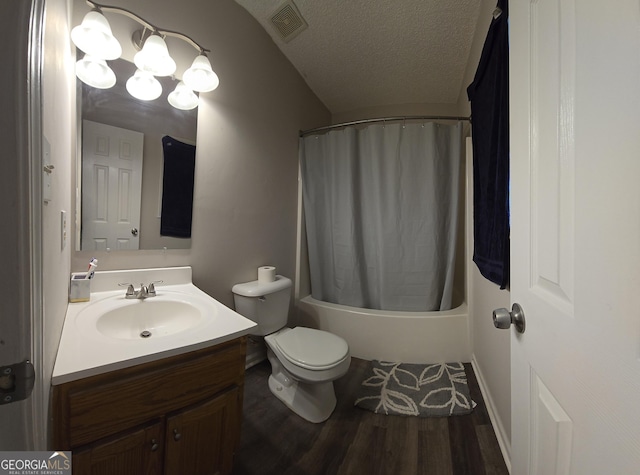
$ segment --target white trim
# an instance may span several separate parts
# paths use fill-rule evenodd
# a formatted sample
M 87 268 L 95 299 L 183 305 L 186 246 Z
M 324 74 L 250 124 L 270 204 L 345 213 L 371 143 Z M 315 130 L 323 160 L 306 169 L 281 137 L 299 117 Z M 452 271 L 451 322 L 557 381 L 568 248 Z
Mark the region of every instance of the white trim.
M 487 409 L 488 414 L 509 473 L 511 473 L 511 456 L 510 458 L 511 447 L 510 442 L 501 419 L 497 416 L 496 408 L 481 371 L 474 354 L 472 357 L 471 363 Z
M 48 388 L 44 386 L 45 378 L 43 339 L 43 284 L 42 265 L 43 261 L 42 240 L 42 103 L 42 57 L 44 37 L 45 0 L 33 0 L 30 17 L 28 74 L 29 78 L 28 105 L 29 163 L 28 189 L 22 191 L 29 208 L 29 244 L 22 249 L 30 254 L 26 260 L 29 264 L 30 284 L 29 296 L 31 309 L 31 361 L 35 369 L 36 380 L 30 400 L 31 420 L 31 435 L 34 450 L 44 450 L 47 446 L 47 438 Z

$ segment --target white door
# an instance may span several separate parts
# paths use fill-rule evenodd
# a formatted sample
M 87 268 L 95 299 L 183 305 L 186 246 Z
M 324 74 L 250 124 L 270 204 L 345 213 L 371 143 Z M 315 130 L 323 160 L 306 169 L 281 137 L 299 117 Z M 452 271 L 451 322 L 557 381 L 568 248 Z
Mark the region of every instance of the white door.
M 4 2 L 0 19 L 3 42 L 0 48 L 0 60 L 3 71 L 0 75 L 0 100 L 4 116 L 0 133 L 2 169 L 0 173 L 0 202 L 4 205 L 0 215 L 2 219 L 0 230 L 0 260 L 3 270 L 0 274 L 0 419 L 0 451 L 44 450 L 46 419 L 42 411 L 43 405 L 42 389 L 43 359 L 38 337 L 42 338 L 42 316 L 40 304 L 42 282 L 38 273 L 34 272 L 35 265 L 42 262 L 42 248 L 33 244 L 40 243 L 40 228 L 35 225 L 41 214 L 29 210 L 42 206 L 42 201 L 33 199 L 30 184 L 36 174 L 42 175 L 42 166 L 49 163 L 41 161 L 39 146 L 34 146 L 41 132 L 40 69 L 31 66 L 40 56 L 43 46 L 44 29 L 43 20 L 45 7 L 42 1 Z M 36 371 L 35 388 L 29 397 L 22 398 L 29 393 L 19 390 L 27 386 L 14 365 L 28 361 L 32 362 Z
M 511 302 L 521 304 L 526 317 L 526 332 L 519 335 L 512 326 L 512 474 L 624 475 L 640 473 L 640 186 L 640 2 L 636 0 L 601 1 L 591 0 L 516 0 L 510 2 L 510 65 L 512 244 Z
M 82 142 L 82 227 L 81 250 L 119 250 L 139 248 L 139 232 L 144 134 L 138 132 L 84 120 Z

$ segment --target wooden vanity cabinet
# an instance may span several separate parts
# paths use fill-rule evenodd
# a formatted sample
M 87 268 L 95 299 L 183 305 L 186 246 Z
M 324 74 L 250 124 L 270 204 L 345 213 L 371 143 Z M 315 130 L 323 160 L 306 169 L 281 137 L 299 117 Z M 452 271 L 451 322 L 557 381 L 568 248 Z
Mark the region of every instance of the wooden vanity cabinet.
M 171 475 L 230 474 L 234 455 L 239 442 L 240 434 L 246 348 L 246 336 L 216 346 L 58 385 L 53 387 L 53 443 L 56 450 L 72 450 L 74 475 L 106 475 L 110 474 L 127 475 Z
M 159 421 L 151 425 L 120 434 L 109 440 L 95 444 L 89 447 L 73 451 L 72 466 L 74 474 L 94 474 L 143 475 L 162 474 L 163 456 L 162 442 L 163 438 L 163 424 Z
M 210 473 L 221 474 L 227 474 L 231 472 L 233 459 L 233 454 L 239 433 L 239 426 L 236 422 L 238 410 L 239 390 L 234 388 L 216 398 L 197 406 L 180 412 L 167 418 L 166 425 L 165 461 L 164 474 L 169 475 L 200 474 Z

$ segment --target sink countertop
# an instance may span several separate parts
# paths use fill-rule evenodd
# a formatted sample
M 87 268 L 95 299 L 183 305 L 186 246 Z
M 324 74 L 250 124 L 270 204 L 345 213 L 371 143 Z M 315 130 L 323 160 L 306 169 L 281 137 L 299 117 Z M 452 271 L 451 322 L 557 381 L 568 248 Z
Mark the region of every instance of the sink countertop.
M 97 272 L 91 282 L 92 292 L 89 302 L 69 303 L 52 377 L 52 384 L 57 385 L 75 380 L 212 346 L 246 335 L 255 327 L 255 323 L 225 306 L 196 287 L 191 282 L 191 267 L 186 267 Z M 121 339 L 105 336 L 95 328 L 88 330 L 92 324 L 85 319 L 98 320 L 90 311 L 90 306 L 106 299 L 124 298 L 126 288 L 118 287 L 117 283 L 132 282 L 138 289 L 140 282 L 145 284 L 162 279 L 163 283 L 155 284 L 158 296 L 178 293 L 183 297 L 192 295 L 194 300 L 205 301 L 212 306 L 213 316 L 194 326 L 173 335 L 144 339 Z M 84 321 L 78 322 L 79 317 Z

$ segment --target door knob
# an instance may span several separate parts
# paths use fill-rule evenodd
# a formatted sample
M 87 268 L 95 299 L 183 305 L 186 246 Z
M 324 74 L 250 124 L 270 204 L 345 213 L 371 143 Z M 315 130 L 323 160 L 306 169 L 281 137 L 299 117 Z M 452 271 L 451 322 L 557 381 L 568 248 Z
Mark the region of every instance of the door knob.
M 138 229 L 134 227 L 134 228 L 131 229 L 131 233 L 133 236 L 137 236 L 138 234 Z
M 493 320 L 495 328 L 504 329 L 508 329 L 513 323 L 516 327 L 516 330 L 520 333 L 524 333 L 525 329 L 525 319 L 524 312 L 520 305 L 515 302 L 512 307 L 512 311 L 510 312 L 505 308 L 497 309 L 493 311 Z

